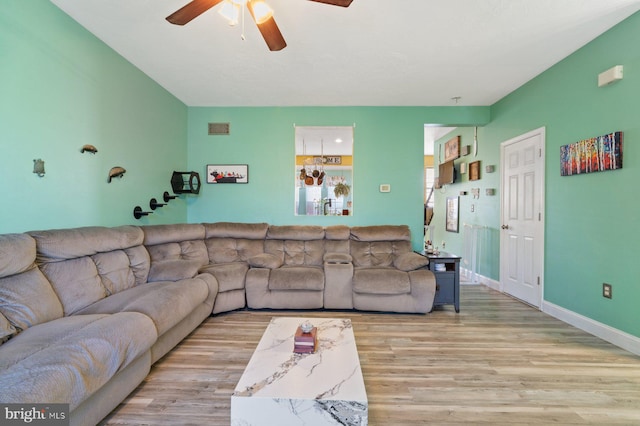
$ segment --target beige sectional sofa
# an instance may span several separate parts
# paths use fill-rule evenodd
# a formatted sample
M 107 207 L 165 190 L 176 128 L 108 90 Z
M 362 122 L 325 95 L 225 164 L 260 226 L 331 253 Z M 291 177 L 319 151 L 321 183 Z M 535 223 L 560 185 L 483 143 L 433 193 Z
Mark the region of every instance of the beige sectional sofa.
M 117 406 L 148 374 L 151 364 L 163 356 L 211 314 L 218 289 L 217 281 L 209 274 L 200 274 L 186 262 L 173 265 L 170 280 L 165 271 L 152 267 L 148 251 L 143 244 L 144 234 L 140 227 L 131 226 L 113 228 L 90 227 L 73 229 L 41 231 L 0 236 L 0 341 L 4 341 L 0 347 L 0 403 L 69 403 L 72 425 L 94 425 Z
M 210 315 L 241 308 L 302 309 L 348 309 L 424 313 L 431 311 L 435 292 L 435 278 L 426 267 L 427 259 L 411 251 L 409 229 L 405 226 L 350 227 L 288 226 L 221 222 L 223 223 L 78 228 L 0 235 L 0 403 L 69 403 L 72 425 L 95 425 L 119 404 L 147 375 L 152 364 L 168 352 Z

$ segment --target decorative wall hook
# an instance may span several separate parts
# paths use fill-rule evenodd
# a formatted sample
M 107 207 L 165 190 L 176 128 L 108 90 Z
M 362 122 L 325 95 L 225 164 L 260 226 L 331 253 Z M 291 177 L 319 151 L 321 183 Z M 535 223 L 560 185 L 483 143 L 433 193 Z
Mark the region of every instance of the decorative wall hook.
M 98 151 L 96 147 L 90 144 L 84 144 L 80 151 L 82 153 L 89 152 L 93 154 L 96 154 Z
M 33 162 L 34 162 L 34 166 L 33 173 L 37 174 L 39 177 L 43 177 L 45 174 L 44 161 L 41 159 L 34 159 Z
M 166 205 L 166 203 L 157 203 L 159 202 L 155 199 L 157 198 L 151 198 L 150 201 L 149 205 L 152 210 L 154 210 L 159 207 L 162 207 Z
M 178 196 L 176 195 L 170 195 L 168 191 L 165 191 L 163 195 L 163 200 L 167 203 L 171 200 L 178 198 Z
M 111 183 L 113 177 L 114 178 L 122 178 L 126 171 L 123 167 L 117 166 L 110 169 L 108 180 L 108 183 Z
M 144 216 L 146 216 L 153 213 L 153 212 L 146 211 L 142 211 L 142 209 L 140 206 L 136 206 L 133 211 L 133 214 L 135 219 L 139 219 Z

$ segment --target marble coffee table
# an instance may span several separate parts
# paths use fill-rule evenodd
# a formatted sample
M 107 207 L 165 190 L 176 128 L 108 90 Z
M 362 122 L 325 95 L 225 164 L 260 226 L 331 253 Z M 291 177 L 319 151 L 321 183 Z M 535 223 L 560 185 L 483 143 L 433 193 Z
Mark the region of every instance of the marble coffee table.
M 231 399 L 231 426 L 282 425 L 368 425 L 368 402 L 350 319 L 296 318 L 272 318 L 236 387 Z M 293 354 L 293 337 L 297 327 L 306 320 L 310 320 L 318 329 L 318 350 L 311 354 Z

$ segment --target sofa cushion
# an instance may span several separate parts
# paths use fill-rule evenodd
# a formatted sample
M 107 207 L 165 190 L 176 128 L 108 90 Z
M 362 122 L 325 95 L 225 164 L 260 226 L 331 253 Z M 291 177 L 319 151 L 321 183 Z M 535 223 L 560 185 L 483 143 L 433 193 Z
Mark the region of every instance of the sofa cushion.
M 145 284 L 148 280 L 148 276 L 150 268 L 150 260 L 148 251 L 144 247 L 140 245 L 124 249 L 129 259 L 129 266 L 131 269 L 135 278 L 136 285 Z
M 323 258 L 324 262 L 331 263 L 338 263 L 342 264 L 351 263 L 352 261 L 352 257 L 350 254 L 344 253 L 328 252 L 324 254 Z
M 17 274 L 25 271 L 29 269 L 33 266 L 36 256 L 36 244 L 33 238 L 26 234 L 5 234 L 0 236 L 0 278 Z
M 132 287 L 135 285 L 135 276 L 129 266 L 129 258 L 123 250 L 116 250 L 116 251 L 101 253 L 91 256 L 91 258 L 95 264 L 103 286 L 106 288 L 108 295 L 117 293 Z
M 0 345 L 5 342 L 14 335 L 18 333 L 16 329 L 8 320 L 0 311 Z
M 149 282 L 164 281 L 177 281 L 182 279 L 195 277 L 198 273 L 201 263 L 196 260 L 166 260 L 160 261 L 152 262 L 148 279 Z
M 62 304 L 65 316 L 71 315 L 89 305 L 107 296 L 107 290 L 103 285 L 96 265 L 91 257 L 86 256 L 79 258 L 56 262 L 46 263 L 40 266 L 42 271 L 52 285 Z
M 318 240 L 324 239 L 325 231 L 323 227 L 315 225 L 301 225 L 279 226 L 273 225 L 269 227 L 266 238 L 268 239 L 285 240 L 297 240 L 301 241 Z
M 325 240 L 348 240 L 350 237 L 350 228 L 345 225 L 333 225 L 325 228 Z
M 236 238 L 208 238 L 205 242 L 207 249 L 209 259 L 209 263 L 215 264 L 220 263 L 243 262 L 247 262 L 249 258 L 255 256 L 264 252 L 264 244 L 263 240 L 256 240 Z
M 307 241 L 299 240 L 265 240 L 265 251 L 274 255 L 281 259 L 284 265 L 295 266 L 317 266 L 319 267 L 323 265 L 324 245 L 324 240 L 311 240 Z
M 251 257 L 248 262 L 251 267 L 263 268 L 274 269 L 282 266 L 282 260 L 276 256 L 272 254 L 268 253 L 264 253 Z
M 37 259 L 38 263 L 44 263 L 89 256 L 102 252 L 107 252 L 142 245 L 143 239 L 143 232 L 139 227 L 133 226 L 109 227 L 90 227 L 54 230 L 34 231 L 28 233 L 36 240 L 38 253 Z
M 321 268 L 300 266 L 287 266 L 272 270 L 269 278 L 269 282 L 268 286 L 269 290 L 313 290 L 322 291 L 324 288 L 324 274 Z
M 93 315 L 65 317 L 33 327 L 16 336 L 0 347 L 0 400 L 4 403 L 69 403 L 72 411 L 116 374 L 137 358 L 149 350 L 157 338 L 155 327 L 149 317 L 133 312 L 113 315 Z
M 203 240 L 205 237 L 205 227 L 201 224 L 163 224 L 161 225 L 148 225 L 141 227 L 144 234 L 143 244 L 146 246 L 162 245 L 168 243 L 198 240 Z
M 0 312 L 18 332 L 25 330 L 32 326 L 59 318 L 63 316 L 63 308 L 51 285 L 37 267 L 33 266 L 28 271 L 6 277 L 0 278 Z
M 396 240 L 409 241 L 411 240 L 410 230 L 407 225 L 380 225 L 376 226 L 369 226 L 351 227 L 351 239 L 357 241 L 392 241 Z
M 246 223 L 224 222 L 218 222 L 214 223 L 207 223 L 203 224 L 205 228 L 205 239 L 216 238 L 224 238 L 245 239 L 262 240 L 265 238 L 269 225 L 266 223 Z
M 208 265 L 200 269 L 200 272 L 208 273 L 214 276 L 218 282 L 220 293 L 235 290 L 245 290 L 245 279 L 249 266 L 247 262 L 230 262 L 232 263 L 212 264 Z
M 348 253 L 350 244 L 350 228 L 345 225 L 333 225 L 325 228 L 325 251 L 327 252 Z
M 187 316 L 209 297 L 210 289 L 205 281 L 197 278 L 193 278 L 175 282 L 165 281 L 143 284 L 110 296 L 95 303 L 77 312 L 77 314 L 104 314 L 120 312 L 137 312 L 145 314 L 153 320 L 159 336 L 163 334 Z
M 389 241 L 368 242 L 352 241 L 351 244 L 351 254 L 353 258 L 354 267 L 391 267 L 393 264 L 394 254 L 393 242 Z
M 174 260 L 192 260 L 200 262 L 201 266 L 207 264 L 209 260 L 206 246 L 203 240 L 187 240 L 189 241 L 172 242 L 146 246 L 150 256 L 151 261 Z
M 411 293 L 411 287 L 409 273 L 390 268 L 365 268 L 354 270 L 353 291 L 357 293 L 374 294 L 389 295 Z
M 426 257 L 414 252 L 409 252 L 398 255 L 394 260 L 393 265 L 398 269 L 406 272 L 422 268 L 429 264 L 429 259 Z

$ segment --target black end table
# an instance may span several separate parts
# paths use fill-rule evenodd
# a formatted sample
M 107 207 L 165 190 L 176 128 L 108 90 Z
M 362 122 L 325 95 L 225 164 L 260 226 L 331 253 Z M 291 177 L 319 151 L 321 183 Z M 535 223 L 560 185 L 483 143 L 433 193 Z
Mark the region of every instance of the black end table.
M 459 313 L 460 309 L 460 283 L 459 268 L 461 257 L 453 254 L 441 251 L 436 254 L 429 253 L 423 251 L 419 253 L 429 258 L 429 268 L 435 276 L 436 282 L 436 293 L 434 301 L 434 307 L 449 304 L 453 304 L 456 312 Z

